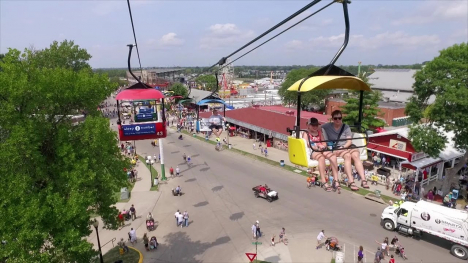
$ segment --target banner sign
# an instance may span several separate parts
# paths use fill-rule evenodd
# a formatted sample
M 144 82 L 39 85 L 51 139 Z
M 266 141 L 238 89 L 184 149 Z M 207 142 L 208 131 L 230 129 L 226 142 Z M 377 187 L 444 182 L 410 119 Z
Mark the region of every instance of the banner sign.
M 390 138 L 390 142 L 389 146 L 390 148 L 402 151 L 406 151 L 406 143 L 402 141 L 391 139 Z
M 124 136 L 143 135 L 148 134 L 156 134 L 156 127 L 154 123 L 150 123 L 146 124 L 126 125 L 122 125 L 123 133 Z
M 201 118 L 200 120 L 199 118 L 200 124 L 199 128 L 201 132 L 212 131 L 209 127 L 212 123 L 210 122 L 209 118 Z M 222 123 L 223 129 L 224 131 L 224 122 Z
M 135 116 L 135 121 L 138 122 L 151 121 L 155 120 L 153 118 L 153 114 L 151 113 L 147 114 L 149 113 L 140 113 Z
M 152 108 L 140 108 L 139 111 L 139 113 L 143 114 L 146 113 L 153 113 L 154 111 L 154 109 Z

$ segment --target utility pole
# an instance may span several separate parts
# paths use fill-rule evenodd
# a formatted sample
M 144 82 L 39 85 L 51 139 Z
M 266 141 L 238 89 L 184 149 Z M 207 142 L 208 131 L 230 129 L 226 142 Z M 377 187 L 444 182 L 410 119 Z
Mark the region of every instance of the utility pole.
M 361 62 L 358 62 L 358 77 L 360 77 L 360 72 Z

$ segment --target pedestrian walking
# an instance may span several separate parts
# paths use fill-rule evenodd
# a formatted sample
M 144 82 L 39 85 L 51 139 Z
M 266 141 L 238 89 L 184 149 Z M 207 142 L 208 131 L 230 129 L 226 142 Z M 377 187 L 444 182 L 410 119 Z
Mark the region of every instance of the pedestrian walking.
M 363 246 L 360 246 L 359 249 L 358 254 L 358 258 L 356 259 L 358 259 L 357 263 L 363 263 L 364 254 L 363 251 Z
M 256 228 L 256 224 L 254 223 L 251 228 L 253 237 L 253 240 L 255 240 L 257 236 L 256 233 L 257 233 Z
M 145 248 L 148 252 L 149 250 L 149 246 L 148 248 L 149 240 L 147 236 L 147 233 L 144 233 L 143 239 Z
M 319 249 L 320 248 L 322 243 L 322 239 L 326 237 L 324 233 L 324 230 L 320 230 L 322 231 L 318 234 L 317 239 L 317 245 L 316 249 Z
M 137 243 L 136 231 L 132 228 L 131 227 L 131 231 L 127 234 L 129 234 L 130 243 L 131 241 L 132 245 L 135 243 Z
M 381 263 L 381 260 L 384 259 L 384 256 L 382 252 L 380 247 L 378 247 L 377 251 L 374 258 L 374 263 Z
M 175 215 L 176 222 L 176 226 L 178 226 L 178 215 L 180 214 L 179 211 L 178 209 L 174 215 Z
M 256 145 L 257 144 L 253 143 L 253 150 L 256 150 Z
M 184 223 L 185 227 L 189 227 L 188 226 L 189 215 L 187 211 L 185 211 L 183 215 Z
M 256 233 L 257 237 L 261 237 L 262 236 L 259 224 L 259 222 L 257 219 L 256 224 Z
M 181 213 L 179 213 L 177 217 L 178 221 L 178 227 L 180 224 L 181 229 L 183 227 L 184 219 L 184 215 Z
M 132 221 L 134 221 L 136 218 L 136 208 L 135 210 L 133 203 L 130 209 Z

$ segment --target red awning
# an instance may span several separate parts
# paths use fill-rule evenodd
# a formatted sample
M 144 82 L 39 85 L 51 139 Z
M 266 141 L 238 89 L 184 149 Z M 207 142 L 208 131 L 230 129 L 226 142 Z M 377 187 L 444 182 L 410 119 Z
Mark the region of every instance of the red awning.
M 368 147 L 367 145 L 368 150 L 372 150 L 380 153 L 387 154 L 387 155 L 399 158 L 409 160 L 411 160 L 411 153 L 393 149 L 388 147 L 387 147 L 372 143 L 368 143 Z
M 122 91 L 116 96 L 116 100 L 155 100 L 164 98 L 164 95 L 159 91 L 155 89 L 127 89 Z

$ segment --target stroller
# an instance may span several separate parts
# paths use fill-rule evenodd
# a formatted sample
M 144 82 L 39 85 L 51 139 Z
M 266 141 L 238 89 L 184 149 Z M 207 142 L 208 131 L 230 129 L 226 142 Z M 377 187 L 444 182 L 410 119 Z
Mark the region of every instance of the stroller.
M 341 249 L 341 248 L 338 243 L 338 239 L 335 237 L 330 237 L 326 239 L 325 243 L 327 251 L 331 250 L 334 251 L 340 251 Z
M 155 227 L 154 224 L 154 218 L 153 220 L 149 219 L 151 220 L 146 220 L 146 224 L 148 232 L 149 231 L 153 231 Z

